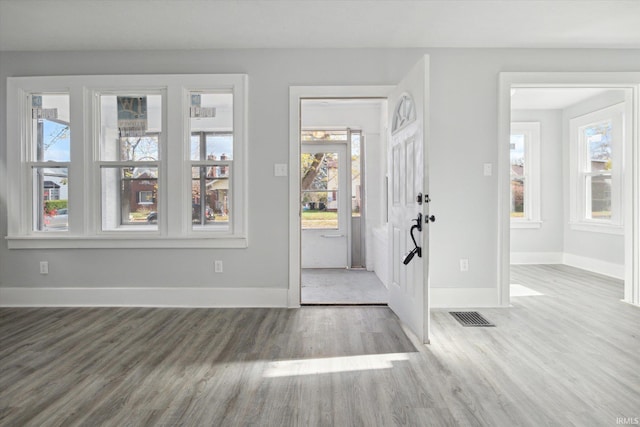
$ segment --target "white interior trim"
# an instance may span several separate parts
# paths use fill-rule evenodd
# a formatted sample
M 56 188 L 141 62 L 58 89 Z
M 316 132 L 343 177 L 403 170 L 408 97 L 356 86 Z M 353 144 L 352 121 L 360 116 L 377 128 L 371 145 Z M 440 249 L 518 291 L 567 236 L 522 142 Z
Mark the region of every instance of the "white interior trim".
M 603 87 L 631 89 L 633 93 L 632 132 L 627 167 L 624 179 L 625 199 L 631 202 L 625 204 L 624 220 L 625 226 L 625 265 L 624 269 L 625 291 L 625 301 L 636 305 L 640 305 L 640 218 L 640 154 L 639 119 L 640 72 L 504 72 L 499 74 L 498 145 L 498 169 L 499 182 L 498 205 L 498 284 L 501 306 L 508 306 L 510 299 L 509 283 L 510 247 L 510 219 L 509 212 L 510 190 L 509 182 L 510 166 L 508 145 L 510 133 L 511 87 Z
M 127 288 L 108 287 L 94 288 L 87 288 L 49 287 L 45 288 L 23 287 L 2 287 L 0 291 L 0 307 L 42 307 L 46 306 L 67 307 L 86 306 L 105 307 L 187 307 L 191 308 L 204 307 L 287 307 L 287 288 L 203 288 L 181 287 Z
M 625 278 L 625 267 L 626 266 L 596 259 L 590 258 L 567 253 L 563 253 L 563 264 L 574 267 L 622 280 Z
M 300 165 L 300 122 L 301 100 L 307 98 L 386 98 L 394 86 L 291 86 L 289 93 L 289 126 L 290 130 L 289 159 L 289 272 L 288 307 L 293 308 L 300 306 L 301 249 L 301 216 L 299 199 L 300 189 L 299 175 Z
M 561 252 L 511 252 L 510 257 L 510 264 L 513 265 L 540 264 L 562 264 L 564 254 Z

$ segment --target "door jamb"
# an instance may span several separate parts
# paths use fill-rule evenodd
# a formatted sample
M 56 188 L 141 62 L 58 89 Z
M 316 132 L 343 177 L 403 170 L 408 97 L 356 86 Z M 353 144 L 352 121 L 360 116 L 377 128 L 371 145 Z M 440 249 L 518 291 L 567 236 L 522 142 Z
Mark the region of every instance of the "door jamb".
M 300 186 L 299 178 L 300 160 L 301 101 L 305 99 L 374 98 L 386 98 L 394 86 L 380 85 L 382 86 L 291 86 L 289 92 L 289 276 L 287 306 L 291 308 L 300 307 L 301 263 L 301 207 L 299 202 Z
M 511 87 L 515 85 L 525 87 L 601 87 L 632 89 L 632 127 L 630 161 L 626 163 L 631 165 L 631 172 L 624 175 L 625 198 L 632 202 L 625 204 L 624 220 L 625 228 L 625 286 L 624 301 L 636 305 L 640 305 L 640 137 L 640 72 L 501 72 L 499 77 L 498 144 L 498 176 L 499 182 L 498 197 L 498 300 L 501 306 L 510 306 L 510 223 L 509 146 L 511 102 Z

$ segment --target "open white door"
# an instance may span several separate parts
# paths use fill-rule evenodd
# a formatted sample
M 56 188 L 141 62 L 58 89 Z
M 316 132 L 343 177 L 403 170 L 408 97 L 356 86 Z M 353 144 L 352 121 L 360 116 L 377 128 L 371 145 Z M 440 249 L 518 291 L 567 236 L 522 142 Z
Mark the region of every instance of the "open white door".
M 391 254 L 392 282 L 389 291 L 389 306 L 423 343 L 429 343 L 429 234 L 429 211 L 427 126 L 428 122 L 428 57 L 423 57 L 389 95 L 389 142 L 388 146 L 389 176 L 389 238 Z

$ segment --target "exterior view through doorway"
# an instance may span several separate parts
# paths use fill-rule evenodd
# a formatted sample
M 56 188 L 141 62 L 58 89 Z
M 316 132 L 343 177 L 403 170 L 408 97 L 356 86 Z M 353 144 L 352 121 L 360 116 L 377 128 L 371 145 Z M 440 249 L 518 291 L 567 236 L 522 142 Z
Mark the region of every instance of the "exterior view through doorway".
M 371 210 L 373 224 L 378 223 L 383 208 L 379 202 L 383 189 L 376 169 L 370 180 L 366 175 L 367 163 L 382 164 L 381 135 L 383 131 L 381 116 L 384 99 L 305 99 L 301 101 L 300 163 L 301 267 L 301 304 L 308 304 L 387 305 L 387 288 L 373 271 L 367 271 L 367 216 Z M 366 183 L 370 183 L 373 204 L 369 205 L 366 195 L 369 189 Z M 368 269 L 373 270 L 371 260 Z M 369 143 L 372 149 L 368 152 Z

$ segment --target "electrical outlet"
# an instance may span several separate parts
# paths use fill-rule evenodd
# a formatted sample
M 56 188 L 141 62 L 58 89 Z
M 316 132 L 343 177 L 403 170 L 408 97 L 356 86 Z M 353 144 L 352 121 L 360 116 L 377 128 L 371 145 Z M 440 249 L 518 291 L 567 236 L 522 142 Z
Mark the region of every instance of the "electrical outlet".
M 485 176 L 492 176 L 492 163 L 484 163 L 483 168 L 484 177 Z
M 221 260 L 215 260 L 214 265 L 214 269 L 215 273 L 222 273 L 223 271 L 223 261 Z
M 47 273 L 48 275 L 48 262 L 46 261 L 41 261 L 40 264 L 40 274 L 46 275 Z
M 467 272 L 469 269 L 469 260 L 467 259 L 460 259 L 459 263 L 460 265 L 460 271 L 465 272 Z

